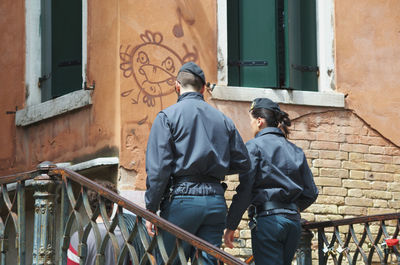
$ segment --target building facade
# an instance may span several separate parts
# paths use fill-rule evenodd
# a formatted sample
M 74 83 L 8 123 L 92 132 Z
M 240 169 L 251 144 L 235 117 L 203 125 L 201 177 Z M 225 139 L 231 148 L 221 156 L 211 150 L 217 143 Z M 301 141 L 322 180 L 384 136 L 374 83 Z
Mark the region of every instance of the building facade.
M 207 81 L 215 85 L 214 90 L 205 92 L 205 99 L 232 119 L 246 142 L 252 137 L 248 124 L 249 103 L 256 97 L 268 97 L 280 103 L 293 120 L 290 139 L 304 149 L 320 192 L 319 200 L 302 215 L 309 221 L 340 219 L 345 217 L 397 212 L 400 207 L 400 135 L 396 132 L 400 126 L 400 113 L 397 106 L 400 101 L 400 61 L 397 56 L 400 52 L 400 4 L 397 0 L 378 1 L 374 0 L 352 1 L 339 0 L 269 1 L 208 0 L 144 1 L 120 0 L 107 1 L 75 0 L 63 3 L 37 0 L 5 0 L 0 3 L 0 27 L 2 34 L 0 64 L 1 68 L 0 113 L 0 176 L 33 169 L 40 162 L 48 160 L 68 166 L 90 177 L 111 178 L 123 193 L 140 202 L 145 188 L 145 149 L 152 122 L 159 111 L 175 102 L 174 78 L 182 64 L 193 60 L 204 69 Z M 250 234 L 244 219 L 238 232 L 238 248 L 229 251 L 244 258 L 251 253 Z M 227 176 L 227 198 L 232 199 L 238 176 Z

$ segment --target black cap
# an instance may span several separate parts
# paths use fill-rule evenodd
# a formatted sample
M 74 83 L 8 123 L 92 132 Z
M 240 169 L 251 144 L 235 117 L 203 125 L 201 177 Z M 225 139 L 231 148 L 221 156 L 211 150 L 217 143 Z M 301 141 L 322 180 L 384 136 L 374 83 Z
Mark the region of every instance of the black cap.
M 189 63 L 185 63 L 180 69 L 178 73 L 181 72 L 188 72 L 193 74 L 199 77 L 202 81 L 203 85 L 206 83 L 205 80 L 205 76 L 203 71 L 198 65 L 193 62 L 187 62 Z
M 261 108 L 268 109 L 277 112 L 281 112 L 281 110 L 278 104 L 267 98 L 257 98 L 255 99 L 254 99 L 251 105 L 250 110 L 251 111 L 254 109 Z

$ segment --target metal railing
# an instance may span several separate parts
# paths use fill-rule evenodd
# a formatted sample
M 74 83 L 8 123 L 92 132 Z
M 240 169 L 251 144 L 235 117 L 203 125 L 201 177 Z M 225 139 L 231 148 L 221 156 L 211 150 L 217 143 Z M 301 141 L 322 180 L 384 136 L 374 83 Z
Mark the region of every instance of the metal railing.
M 50 163 L 42 163 L 37 170 L 0 178 L 0 210 L 0 264 L 57 264 L 62 265 L 66 264 L 71 237 L 77 235 L 79 241 L 77 253 L 82 265 L 87 255 L 88 241 L 90 235 L 94 236 L 97 251 L 95 259 L 98 265 L 104 264 L 106 247 L 111 244 L 116 264 L 124 265 L 129 258 L 132 264 L 155 264 L 159 263 L 172 264 L 176 262 L 180 264 L 204 264 L 201 253 L 207 253 L 215 257 L 220 264 L 244 265 L 245 263 L 203 240 L 170 223 L 145 209 L 92 181 L 72 171 L 56 167 Z M 397 237 L 400 229 L 400 213 L 396 213 L 323 222 L 304 223 L 302 236 L 296 254 L 297 265 L 312 265 L 312 239 L 314 230 L 318 235 L 318 264 L 388 264 L 388 259 L 400 265 L 398 246 L 387 246 L 384 239 Z M 156 226 L 158 231 L 166 231 L 177 237 L 172 252 L 167 253 L 162 236 L 158 234 L 151 238 L 147 235 L 143 220 L 148 220 Z M 87 194 L 88 189 L 97 191 L 100 205 L 99 209 L 92 211 Z M 114 218 L 110 218 L 105 207 L 107 199 L 118 206 Z M 185 244 L 192 246 L 194 250 L 189 262 L 182 249 Z M 103 221 L 101 225 L 96 220 L 100 216 Z M 122 243 L 117 240 L 122 237 Z M 123 235 L 118 237 L 117 233 Z
M 334 221 L 316 222 L 304 222 L 302 225 L 302 232 L 296 253 L 295 259 L 297 265 L 309 265 L 313 264 L 312 253 L 312 240 L 314 236 L 313 232 L 317 233 L 318 241 L 318 255 L 317 259 L 319 265 L 333 264 L 336 265 L 346 264 L 350 265 L 363 264 L 367 265 L 376 264 L 400 264 L 400 257 L 398 241 L 393 245 L 387 244 L 386 239 L 397 239 L 400 227 L 400 213 L 391 213 L 393 214 L 377 215 L 343 219 Z M 248 264 L 254 265 L 254 259 L 253 255 L 244 261 Z M 396 223 L 389 227 L 393 230 L 390 234 L 386 223 L 391 221 Z M 379 230 L 373 232 L 372 227 Z M 364 232 L 360 233 L 361 229 Z
M 0 264 L 58 264 L 62 265 L 66 264 L 71 238 L 77 233 L 79 240 L 77 255 L 80 259 L 80 264 L 84 264 L 87 252 L 88 242 L 88 237 L 93 236 L 97 247 L 96 264 L 104 264 L 106 247 L 111 243 L 116 264 L 125 265 L 129 259 L 132 264 L 156 264 L 162 262 L 166 264 L 204 264 L 201 253 L 206 253 L 216 258 L 219 264 L 244 265 L 245 263 L 220 249 L 174 225 L 119 195 L 110 191 L 102 186 L 70 170 L 58 168 L 50 163 L 43 163 L 38 166 L 38 170 L 0 178 L 2 200 L 0 200 Z M 167 253 L 162 237 L 159 232 L 153 237 L 149 237 L 144 226 L 144 219 L 152 222 L 159 231 L 169 232 L 176 237 L 175 245 L 170 253 Z M 97 191 L 100 207 L 93 212 L 88 202 L 87 190 Z M 105 204 L 108 199 L 118 206 L 113 219 L 108 216 Z M 194 249 L 192 257 L 186 257 L 182 247 L 186 244 L 190 245 Z M 95 221 L 99 216 L 103 219 L 103 225 Z M 123 243 L 117 242 L 122 237 L 117 235 L 117 230 L 122 236 Z M 31 240 L 27 235 L 29 231 L 33 231 Z M 34 208 L 33 213 L 28 212 L 29 208 Z M 33 245 L 28 249 L 27 242 Z M 27 218 L 26 213 L 32 216 Z
M 303 229 L 308 230 L 317 230 L 318 238 L 318 260 L 320 265 L 331 263 L 335 264 L 347 264 L 351 265 L 356 264 L 400 264 L 399 246 L 395 244 L 392 246 L 387 244 L 387 239 L 394 239 L 398 237 L 400 226 L 400 212 L 391 214 L 367 216 L 331 221 L 308 223 L 303 224 Z M 387 226 L 389 222 L 393 222 L 391 226 Z

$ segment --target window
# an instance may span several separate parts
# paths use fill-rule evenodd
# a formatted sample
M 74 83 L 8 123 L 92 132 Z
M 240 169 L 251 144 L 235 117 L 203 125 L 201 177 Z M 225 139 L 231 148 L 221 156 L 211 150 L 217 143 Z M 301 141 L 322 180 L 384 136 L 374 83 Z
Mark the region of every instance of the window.
M 26 54 L 25 74 L 26 92 L 26 100 L 24 108 L 16 112 L 16 126 L 24 126 L 74 110 L 91 104 L 91 91 L 83 89 L 86 74 L 87 48 L 87 0 L 52 1 L 48 0 L 25 0 Z
M 66 1 L 41 1 L 41 11 L 42 53 L 42 74 L 38 81 L 40 87 L 42 91 L 41 98 L 42 102 L 58 97 L 77 90 L 82 89 L 82 0 L 70 0 Z
M 227 0 L 227 19 L 228 63 L 228 85 L 233 86 L 267 88 L 273 88 L 318 91 L 317 41 L 316 36 L 317 31 L 316 22 L 316 0 L 234 0 Z

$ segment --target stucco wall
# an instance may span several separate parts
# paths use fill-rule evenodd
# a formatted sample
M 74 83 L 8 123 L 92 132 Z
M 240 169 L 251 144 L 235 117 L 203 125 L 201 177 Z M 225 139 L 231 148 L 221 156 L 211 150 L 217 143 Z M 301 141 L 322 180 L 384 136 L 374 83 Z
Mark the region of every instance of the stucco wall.
M 145 190 L 145 149 L 152 122 L 158 111 L 174 103 L 177 97 L 173 89 L 173 78 L 184 61 L 195 60 L 204 70 L 208 81 L 217 82 L 217 56 L 216 1 L 168 1 L 88 0 L 88 55 L 87 76 L 89 83 L 96 82 L 96 87 L 92 94 L 92 105 L 76 111 L 23 127 L 16 127 L 13 114 L 4 113 L 25 107 L 25 13 L 24 0 L 5 0 L 0 2 L 0 30 L 2 37 L 0 44 L 0 85 L 0 175 L 31 169 L 44 159 L 56 162 L 82 161 L 101 156 L 120 156 L 120 181 L 126 189 Z M 400 170 L 399 136 L 396 129 L 400 127 L 400 113 L 397 106 L 400 101 L 399 82 L 400 61 L 398 57 L 400 50 L 400 3 L 396 0 L 370 0 L 356 1 L 336 0 L 335 5 L 335 42 L 337 90 L 347 94 L 346 103 L 349 110 L 282 105 L 295 120 L 291 138 L 305 150 L 321 193 L 317 203 L 303 216 L 310 220 L 336 219 L 354 215 L 392 212 L 399 209 L 400 191 L 398 185 Z M 245 141 L 253 138 L 248 128 L 248 103 L 211 100 L 207 91 L 205 96 L 209 102 L 233 119 Z M 232 253 L 244 256 L 249 254 L 248 232 L 242 221 L 243 231 L 241 237 L 244 241 L 244 250 Z M 232 196 L 236 178 L 232 176 L 227 198 Z
M 12 167 L 15 159 L 15 131 L 14 118 L 15 114 L 6 114 L 7 111 L 15 111 L 16 107 L 21 108 L 23 103 L 24 91 L 24 50 L 25 46 L 24 25 L 25 21 L 24 16 L 24 1 L 11 1 L 0 1 L 0 30 L 1 34 L 0 51 L 0 82 L 1 86 L 0 93 L 0 122 L 1 126 L 0 133 L 0 171 Z
M 348 108 L 352 109 L 374 128 L 396 144 L 400 146 L 400 136 L 398 132 L 400 125 L 400 113 L 399 109 L 400 95 L 400 62 L 399 58 L 400 50 L 400 2 L 395 0 L 380 1 L 376 0 L 350 1 L 342 0 L 335 0 L 335 15 L 336 65 L 337 87 L 339 91 L 348 95 L 346 101 Z
M 6 110 L 15 110 L 15 105 L 20 109 L 25 107 L 25 86 L 24 82 L 25 68 L 25 9 L 23 0 L 14 1 L 8 0 L 0 2 L 1 19 L 0 27 L 2 34 L 3 40 L 0 44 L 1 57 L 0 64 L 3 70 L 0 74 L 0 81 L 2 85 L 0 92 L 0 106 L 1 110 L 0 121 L 2 125 L 0 131 L 0 175 L 32 169 L 39 163 L 45 160 L 56 162 L 73 162 L 82 161 L 102 156 L 118 156 L 120 129 L 119 108 L 114 107 L 119 105 L 119 75 L 118 54 L 119 48 L 118 37 L 119 31 L 118 8 L 117 1 L 101 1 L 94 4 L 89 0 L 88 31 L 88 55 L 87 76 L 89 84 L 96 81 L 96 87 L 92 94 L 92 103 L 94 105 L 27 126 L 15 127 L 14 115 L 5 115 Z
M 147 139 L 153 120 L 159 111 L 176 102 L 177 96 L 174 90 L 175 78 L 181 66 L 187 61 L 196 61 L 203 69 L 208 81 L 216 82 L 216 6 L 214 1 L 119 1 L 120 31 L 120 69 L 121 131 L 121 153 L 120 160 L 122 181 L 126 189 L 131 188 L 141 190 L 145 189 L 145 151 L 147 143 Z

